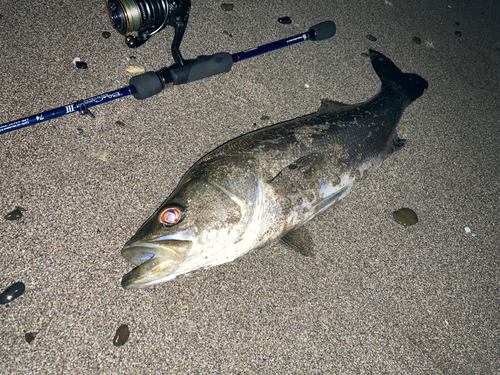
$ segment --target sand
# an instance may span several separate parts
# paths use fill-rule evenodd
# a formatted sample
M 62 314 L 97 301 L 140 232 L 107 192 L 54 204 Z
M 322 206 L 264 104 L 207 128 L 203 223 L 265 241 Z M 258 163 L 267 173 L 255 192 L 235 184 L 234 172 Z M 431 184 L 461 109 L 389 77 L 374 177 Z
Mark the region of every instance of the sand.
M 185 59 L 220 52 L 238 52 L 307 31 L 313 25 L 329 19 L 337 23 L 337 35 L 325 41 L 301 43 L 235 64 L 230 72 L 185 85 L 173 86 L 144 102 L 129 97 L 92 108 L 95 118 L 73 114 L 0 136 L 0 291 L 19 280 L 26 284 L 26 293 L 8 305 L 0 305 L 0 374 L 500 374 L 500 292 L 499 217 L 500 9 L 497 2 L 373 1 L 312 1 L 233 1 L 233 11 L 223 11 L 218 1 L 193 1 L 189 23 L 181 48 Z M 318 246 L 315 257 L 304 257 L 278 244 L 249 253 L 236 261 L 143 290 L 124 291 L 119 279 L 133 267 L 119 254 L 123 245 L 173 189 L 183 174 L 197 159 L 220 144 L 245 132 L 316 111 L 322 97 L 353 104 L 367 100 L 378 92 L 380 83 L 364 53 L 371 47 L 390 57 L 403 71 L 417 73 L 429 81 L 429 90 L 405 111 L 398 132 L 408 142 L 338 206 L 309 224 Z M 110 24 L 103 1 L 2 1 L 0 7 L 0 124 L 126 86 L 132 75 L 125 70 L 132 64 L 153 72 L 173 63 L 170 51 L 173 29 L 165 29 L 137 50 L 130 50 Z M 404 206 L 414 209 L 420 221 L 406 228 L 393 221 L 392 212 Z M 131 338 L 120 348 L 113 345 L 114 334 L 121 324 L 128 324 Z M 13 222 L 2 218 L 18 206 L 23 208 L 23 217 Z M 89 65 L 86 71 L 75 67 L 76 56 Z M 287 26 L 276 21 L 287 15 L 294 21 Z M 25 339 L 25 333 L 37 333 L 30 345 Z

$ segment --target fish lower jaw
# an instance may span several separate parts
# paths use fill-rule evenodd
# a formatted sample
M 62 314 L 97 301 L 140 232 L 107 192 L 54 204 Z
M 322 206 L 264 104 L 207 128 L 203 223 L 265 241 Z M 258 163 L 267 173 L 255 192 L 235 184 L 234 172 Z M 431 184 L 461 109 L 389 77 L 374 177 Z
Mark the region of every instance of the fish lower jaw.
M 177 276 L 173 273 L 177 267 L 178 262 L 169 258 L 159 256 L 152 258 L 139 265 L 122 277 L 121 284 L 124 289 L 135 289 L 148 287 L 154 284 L 164 282 L 175 278 Z
M 154 284 L 170 280 L 176 277 L 175 271 L 179 268 L 186 256 L 184 252 L 178 252 L 160 243 L 138 241 L 127 245 L 122 250 L 122 256 L 136 266 L 136 267 L 122 277 L 121 284 L 124 289 L 134 289 L 147 287 Z M 191 243 L 186 242 L 183 245 L 189 248 Z

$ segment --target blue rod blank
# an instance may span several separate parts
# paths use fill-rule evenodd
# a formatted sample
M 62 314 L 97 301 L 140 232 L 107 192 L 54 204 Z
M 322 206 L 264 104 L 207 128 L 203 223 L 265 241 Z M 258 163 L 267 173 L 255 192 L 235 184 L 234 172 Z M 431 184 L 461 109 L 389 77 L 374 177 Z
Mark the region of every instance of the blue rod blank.
M 295 36 L 277 41 L 261 46 L 245 51 L 237 53 L 231 55 L 234 63 L 240 61 L 250 58 L 278 49 L 288 46 L 311 39 L 313 39 L 315 34 L 313 30 L 309 30 L 309 31 Z
M 94 106 L 101 104 L 123 97 L 130 95 L 135 93 L 135 86 L 129 86 L 117 90 L 111 91 L 107 93 L 87 99 L 71 104 L 47 111 L 36 115 L 14 121 L 0 126 L 0 134 L 1 134 L 16 130 L 65 115 L 74 112 L 79 112 Z

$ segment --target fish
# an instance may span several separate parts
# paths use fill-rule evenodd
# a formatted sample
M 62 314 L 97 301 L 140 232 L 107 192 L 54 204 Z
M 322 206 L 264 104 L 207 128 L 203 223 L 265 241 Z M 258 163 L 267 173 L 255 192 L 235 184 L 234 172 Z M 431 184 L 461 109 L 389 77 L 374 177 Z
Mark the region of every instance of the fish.
M 184 175 L 175 189 L 123 247 L 121 255 L 136 267 L 122 277 L 121 284 L 124 289 L 142 288 L 174 279 L 178 276 L 230 262 L 252 250 L 257 249 L 278 241 L 307 256 L 315 255 L 314 241 L 305 224 L 346 197 L 359 182 L 379 166 L 393 152 L 404 145 L 404 141 L 398 138 L 396 128 L 406 107 L 422 95 L 428 87 L 428 81 L 416 74 L 402 72 L 389 58 L 374 50 L 369 50 L 370 61 L 381 82 L 381 90 L 368 101 L 358 104 L 346 104 L 323 98 L 320 108 L 314 113 L 252 131 L 224 143 L 198 160 Z

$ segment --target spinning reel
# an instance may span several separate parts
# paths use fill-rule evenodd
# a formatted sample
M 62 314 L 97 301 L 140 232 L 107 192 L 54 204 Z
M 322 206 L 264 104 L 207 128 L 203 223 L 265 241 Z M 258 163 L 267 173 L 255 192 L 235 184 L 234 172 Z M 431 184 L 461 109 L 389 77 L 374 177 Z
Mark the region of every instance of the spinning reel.
M 183 37 L 189 16 L 189 12 L 191 5 L 191 0 L 105 0 L 112 25 L 119 33 L 126 36 L 126 42 L 129 48 L 137 48 L 146 42 L 149 38 L 169 25 L 175 28 L 175 33 L 171 48 L 174 61 L 180 65 L 184 65 L 184 61 L 180 52 L 179 47 Z M 135 37 L 129 34 L 137 31 L 137 36 Z

